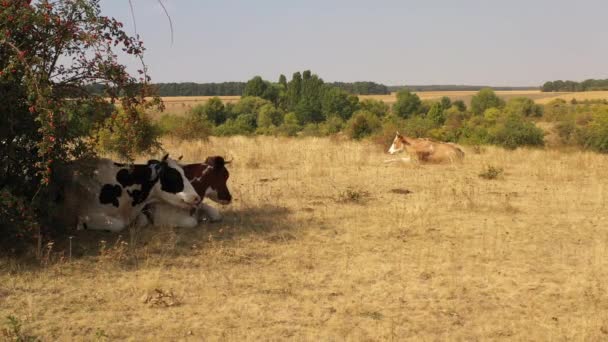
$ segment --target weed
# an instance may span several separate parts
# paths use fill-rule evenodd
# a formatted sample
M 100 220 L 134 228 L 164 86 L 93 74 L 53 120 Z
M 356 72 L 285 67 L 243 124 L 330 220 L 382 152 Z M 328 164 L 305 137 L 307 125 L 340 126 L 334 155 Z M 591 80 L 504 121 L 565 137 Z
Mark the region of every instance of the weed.
M 23 330 L 22 326 L 22 322 L 17 318 L 15 316 L 9 315 L 6 320 L 5 327 L 2 331 L 2 336 L 8 341 L 21 342 L 40 341 L 37 337 L 30 335 L 26 334 Z
M 503 173 L 504 172 L 503 168 L 496 167 L 492 166 L 487 166 L 485 170 L 482 171 L 479 175 L 479 177 L 484 178 L 482 179 L 493 180 L 499 178 Z

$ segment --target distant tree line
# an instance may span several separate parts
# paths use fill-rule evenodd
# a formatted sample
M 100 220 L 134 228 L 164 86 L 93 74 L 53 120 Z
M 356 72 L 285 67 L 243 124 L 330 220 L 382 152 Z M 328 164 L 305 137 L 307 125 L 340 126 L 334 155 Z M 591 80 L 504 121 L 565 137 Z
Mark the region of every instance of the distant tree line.
M 561 80 L 545 82 L 541 88 L 542 92 L 580 92 L 585 91 L 604 90 L 608 90 L 608 79 L 588 79 L 582 82 L 570 81 L 571 80 L 563 81 Z
M 373 82 L 364 81 L 362 82 L 351 82 L 353 83 L 337 82 L 329 83 L 329 85 L 339 88 L 352 94 L 363 95 L 368 95 L 377 94 L 379 95 L 390 94 L 391 91 L 389 89 L 386 85 L 380 84 Z

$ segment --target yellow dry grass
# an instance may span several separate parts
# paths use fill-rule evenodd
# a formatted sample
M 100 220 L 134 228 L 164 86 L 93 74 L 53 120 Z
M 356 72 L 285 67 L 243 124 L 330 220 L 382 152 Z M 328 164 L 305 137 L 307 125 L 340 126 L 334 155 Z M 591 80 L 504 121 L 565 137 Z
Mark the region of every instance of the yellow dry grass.
M 223 210 L 225 221 L 192 229 L 148 228 L 123 237 L 130 244 L 114 244 L 117 234 L 78 232 L 73 241 L 78 258 L 34 270 L 3 261 L 0 265 L 0 318 L 12 314 L 22 321 L 24 330 L 45 340 L 93 340 L 98 339 L 142 341 L 259 340 L 444 340 L 480 341 L 499 340 L 562 340 L 599 341 L 608 339 L 608 256 L 606 156 L 585 152 L 568 153 L 525 149 L 510 151 L 489 147 L 476 154 L 469 150 L 462 164 L 444 165 L 386 164 L 383 148 L 373 144 L 315 138 L 232 137 L 192 143 L 167 142 L 168 151 L 192 161 L 214 154 L 232 155 L 230 185 L 236 202 Z M 500 179 L 486 181 L 477 175 L 490 165 L 505 169 Z M 99 239 L 105 239 L 109 247 L 99 256 Z M 57 241 L 56 250 L 64 249 L 66 241 Z
M 171 96 L 169 97 L 161 97 L 165 105 L 165 112 L 170 114 L 179 115 L 184 115 L 187 111 L 200 104 L 203 104 L 215 96 Z M 240 100 L 241 96 L 217 96 L 225 103 L 235 103 Z M 159 115 L 159 113 L 155 113 L 155 117 Z
M 538 90 L 512 90 L 500 91 L 494 91 L 500 97 L 505 100 L 515 97 L 525 97 L 533 99 L 538 103 L 547 103 L 542 101 L 545 99 L 567 94 L 583 94 L 581 93 L 545 93 Z M 471 99 L 478 91 L 423 91 L 421 92 L 414 92 L 419 96 L 421 100 L 437 100 L 445 96 L 449 97 L 452 101 L 461 100 L 468 104 L 470 103 Z M 389 104 L 396 102 L 396 93 L 392 93 L 389 95 L 359 95 L 360 100 L 371 98 L 372 99 L 381 100 Z
M 590 91 L 586 92 L 577 92 L 555 93 L 547 93 L 553 95 L 553 96 L 540 99 L 535 102 L 542 104 L 545 104 L 555 99 L 562 99 L 567 101 L 571 101 L 572 99 L 576 99 L 577 101 L 592 100 L 608 100 L 608 91 Z

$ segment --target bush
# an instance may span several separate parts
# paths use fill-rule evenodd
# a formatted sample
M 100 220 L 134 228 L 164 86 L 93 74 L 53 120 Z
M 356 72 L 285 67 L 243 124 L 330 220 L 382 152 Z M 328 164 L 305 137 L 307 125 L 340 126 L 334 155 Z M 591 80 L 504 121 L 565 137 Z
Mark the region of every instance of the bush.
M 492 166 L 487 166 L 487 168 L 480 173 L 478 177 L 489 180 L 493 180 L 498 178 L 502 175 L 504 171 L 503 168 L 496 167 Z
M 217 126 L 225 122 L 227 118 L 227 113 L 226 108 L 223 103 L 219 97 L 213 97 L 203 104 L 195 106 L 190 110 L 190 114 L 202 120 L 212 123 Z
M 213 131 L 214 135 L 222 136 L 237 135 L 249 135 L 255 132 L 256 128 L 256 118 L 254 114 L 243 114 L 234 119 L 229 119 L 223 124 L 214 128 Z
M 373 113 L 377 116 L 381 118 L 385 117 L 389 112 L 389 107 L 384 101 L 371 99 L 365 99 L 359 103 L 360 109 L 368 111 Z
M 508 117 L 489 129 L 490 139 L 490 143 L 495 144 L 510 149 L 514 149 L 520 146 L 542 146 L 544 143 L 544 132 L 532 123 L 524 120 L 520 116 L 510 115 Z
M 157 152 L 161 146 L 158 140 L 161 131 L 154 125 L 146 114 L 141 111 L 134 113 L 127 113 L 124 109 L 120 108 L 109 118 L 104 123 L 96 132 L 98 150 L 108 153 L 115 152 L 122 156 L 128 156 L 134 148 L 142 153 L 152 154 Z M 132 120 L 134 114 L 138 116 L 131 124 L 127 124 Z
M 320 134 L 323 136 L 333 135 L 338 133 L 343 129 L 345 125 L 345 121 L 339 117 L 337 116 L 330 116 L 326 121 L 320 124 L 319 125 Z
M 548 121 L 557 121 L 566 119 L 566 118 L 571 111 L 572 106 L 569 105 L 565 100 L 561 99 L 556 99 L 551 101 L 544 106 L 544 113 L 543 118 Z
M 206 140 L 211 135 L 212 129 L 212 125 L 207 121 L 193 115 L 184 116 L 180 116 L 165 114 L 159 120 L 156 124 L 159 130 L 161 135 L 164 135 L 179 139 L 188 140 Z
M 265 104 L 259 109 L 257 117 L 257 126 L 259 127 L 280 126 L 282 123 L 284 114 L 272 104 Z
M 485 88 L 480 90 L 477 94 L 472 97 L 471 102 L 471 111 L 476 115 L 482 115 L 486 109 L 494 107 L 497 108 L 503 108 L 505 104 L 503 100 L 498 97 L 491 88 Z
M 420 98 L 415 94 L 406 89 L 405 89 L 398 92 L 396 101 L 393 105 L 392 110 L 394 114 L 402 118 L 408 118 L 418 113 L 420 108 L 421 104 Z
M 585 125 L 578 128 L 577 133 L 579 144 L 586 148 L 603 153 L 608 153 L 608 109 L 604 108 L 603 110 L 599 110 L 593 113 L 592 120 Z
M 301 130 L 301 126 L 299 125 L 297 117 L 295 113 L 294 112 L 290 112 L 285 115 L 283 124 L 278 128 L 278 130 L 279 134 L 287 136 L 296 136 L 299 131 Z
M 346 133 L 350 138 L 358 140 L 371 135 L 374 133 L 379 131 L 382 127 L 381 122 L 378 117 L 374 114 L 368 111 L 360 110 L 354 114 L 352 118 L 346 123 Z
M 519 115 L 525 117 L 541 117 L 543 114 L 543 107 L 534 103 L 533 99 L 522 97 L 516 97 L 509 100 L 506 104 L 504 110 L 506 114 L 513 115 Z

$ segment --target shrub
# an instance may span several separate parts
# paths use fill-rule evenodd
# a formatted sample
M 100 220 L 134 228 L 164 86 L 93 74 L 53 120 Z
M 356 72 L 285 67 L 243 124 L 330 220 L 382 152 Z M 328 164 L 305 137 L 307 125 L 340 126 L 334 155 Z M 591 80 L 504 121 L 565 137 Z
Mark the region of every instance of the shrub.
M 359 102 L 360 109 L 368 111 L 373 113 L 377 116 L 381 118 L 386 116 L 389 112 L 389 107 L 384 101 L 371 99 L 366 99 Z
M 249 135 L 253 133 L 256 129 L 256 118 L 254 114 L 243 114 L 234 119 L 229 119 L 223 124 L 214 128 L 213 131 L 214 134 L 219 136 L 240 135 Z
M 503 173 L 503 168 L 496 167 L 492 166 L 488 166 L 487 168 L 482 171 L 479 175 L 479 177 L 484 179 L 491 180 L 499 178 Z
M 382 126 L 381 122 L 377 116 L 370 112 L 361 110 L 354 114 L 352 118 L 346 123 L 346 133 L 350 138 L 358 140 L 371 135 L 376 132 L 380 130 Z
M 594 112 L 593 115 L 592 120 L 586 125 L 579 127 L 577 133 L 579 142 L 583 147 L 588 148 L 601 153 L 608 153 L 608 108 Z
M 436 123 L 428 118 L 417 116 L 415 116 L 408 119 L 403 122 L 404 126 L 403 132 L 409 136 L 417 138 L 422 137 L 427 137 L 430 130 L 437 128 Z
M 294 112 L 290 112 L 285 115 L 283 124 L 278 128 L 278 130 L 279 134 L 287 136 L 295 136 L 301 130 L 301 126 L 299 125 L 297 117 L 295 113 Z
M 426 117 L 436 125 L 439 126 L 444 124 L 446 119 L 446 117 L 444 113 L 444 109 L 441 104 L 442 103 L 436 102 L 431 105 L 431 106 L 429 110 L 426 115 Z
M 211 135 L 212 129 L 211 124 L 205 120 L 194 115 L 180 116 L 165 114 L 158 120 L 157 125 L 161 135 L 170 136 L 174 138 L 186 140 L 206 140 Z
M 566 101 L 562 99 L 556 99 L 551 101 L 544 106 L 544 114 L 543 116 L 545 120 L 551 121 L 555 121 L 564 120 L 571 111 L 572 106 L 568 105 Z
M 203 104 L 198 105 L 194 107 L 190 110 L 190 114 L 197 117 L 202 120 L 212 123 L 215 125 L 219 125 L 225 122 L 227 118 L 227 113 L 226 108 L 223 103 L 219 97 L 213 97 Z
M 506 114 L 513 115 L 519 115 L 525 117 L 541 117 L 543 114 L 543 107 L 534 103 L 533 99 L 522 97 L 516 97 L 509 100 L 506 104 L 504 110 Z
M 393 105 L 392 110 L 394 114 L 402 118 L 408 118 L 413 115 L 420 112 L 419 111 L 421 104 L 420 98 L 415 94 L 406 89 L 405 89 L 398 92 L 396 101 Z
M 520 146 L 542 146 L 544 143 L 544 132 L 532 123 L 524 120 L 520 116 L 510 115 L 509 116 L 489 129 L 491 143 L 510 149 L 514 149 Z
M 257 117 L 257 126 L 259 127 L 280 126 L 282 123 L 284 114 L 272 104 L 265 104 L 259 109 Z
M 301 132 L 302 137 L 303 136 L 313 136 L 317 137 L 322 135 L 320 128 L 320 124 L 319 124 L 310 123 L 305 125 Z
M 151 154 L 156 153 L 160 147 L 158 139 L 160 132 L 157 126 L 153 125 L 148 116 L 142 111 L 128 113 L 125 109 L 120 108 L 109 118 L 105 120 L 104 124 L 96 131 L 97 145 L 98 149 L 105 152 L 115 152 L 122 156 L 128 156 L 134 148 L 139 152 Z M 132 120 L 134 114 L 138 116 L 131 124 L 127 124 Z
M 339 117 L 337 116 L 330 116 L 326 121 L 320 124 L 319 125 L 320 134 L 324 136 L 331 135 L 338 133 L 343 129 L 345 125 L 345 121 Z
M 497 96 L 491 88 L 485 88 L 480 90 L 477 94 L 472 97 L 471 102 L 471 111 L 476 115 L 482 115 L 486 109 L 494 107 L 496 108 L 500 108 L 504 107 L 504 101 Z

